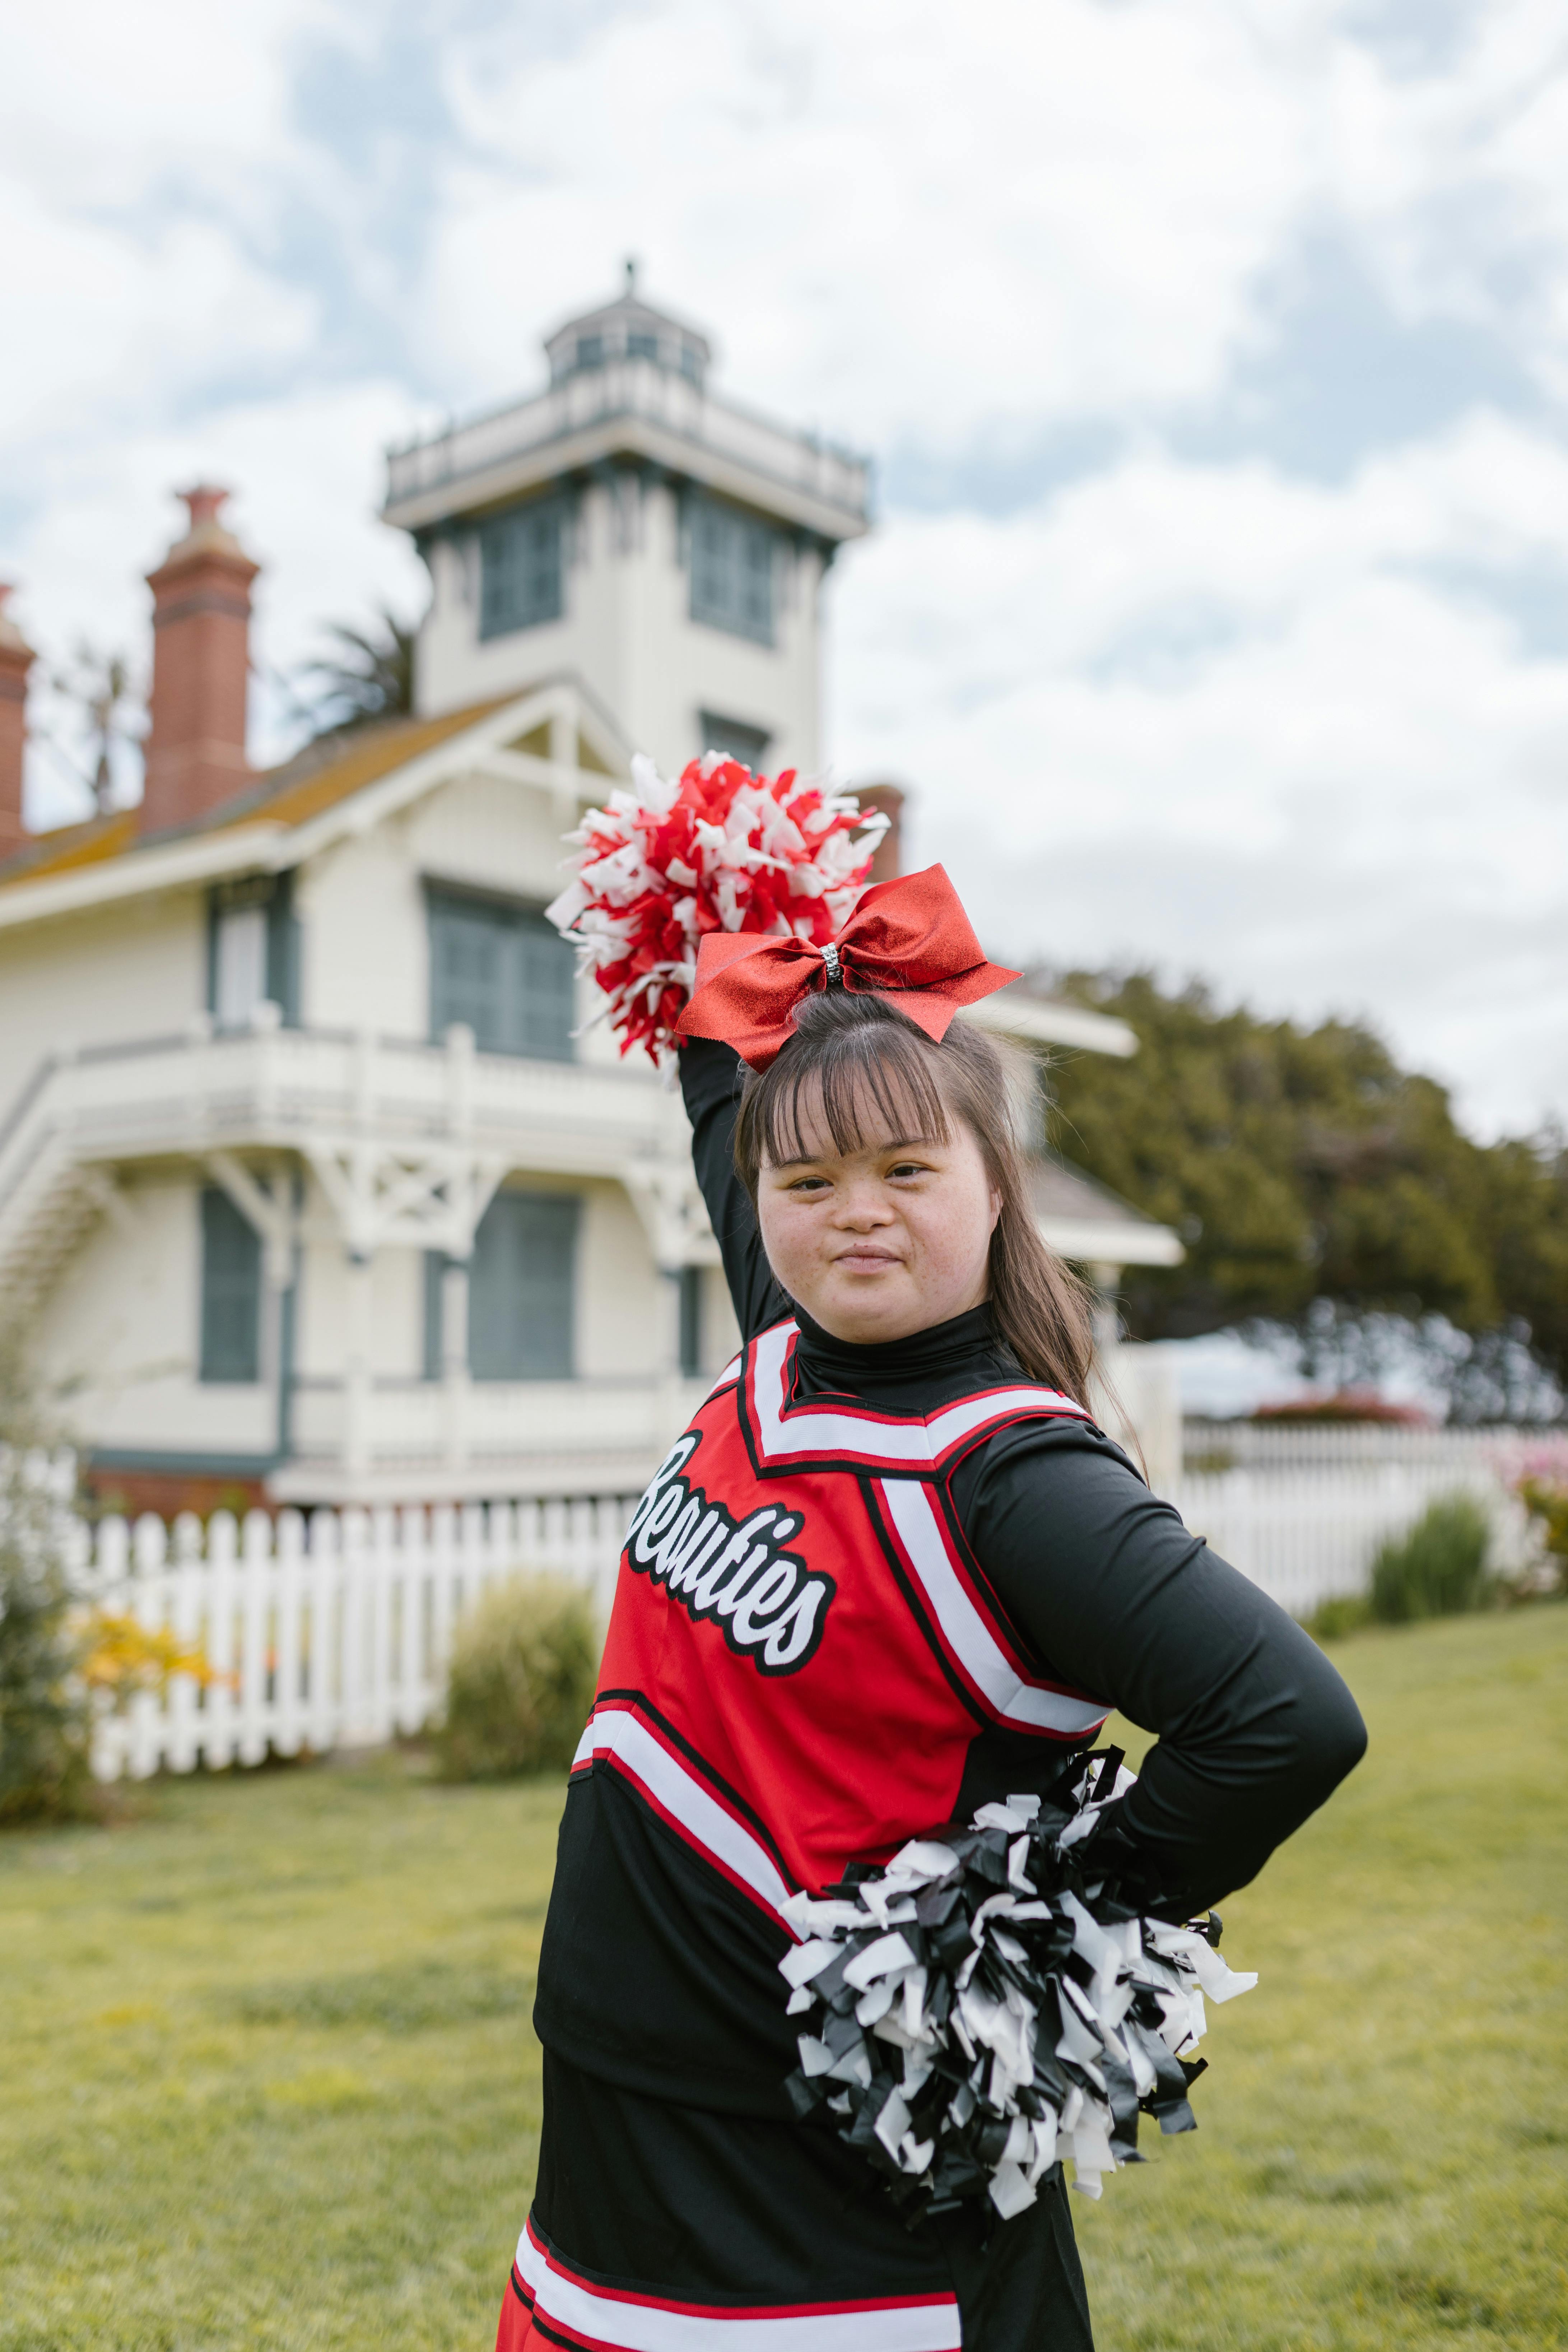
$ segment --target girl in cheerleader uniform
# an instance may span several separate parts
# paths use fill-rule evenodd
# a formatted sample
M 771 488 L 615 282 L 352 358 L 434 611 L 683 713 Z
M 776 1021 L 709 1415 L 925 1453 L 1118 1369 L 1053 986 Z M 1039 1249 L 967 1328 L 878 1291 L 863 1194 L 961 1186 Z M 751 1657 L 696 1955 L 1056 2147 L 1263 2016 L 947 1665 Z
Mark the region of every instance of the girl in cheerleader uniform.
M 1083 1290 L 1040 1241 L 1009 1122 L 1006 1070 L 987 1036 L 952 1013 L 1015 976 L 987 963 L 940 867 L 868 891 L 831 947 L 728 932 L 703 940 L 679 1063 L 698 1171 L 744 1343 L 656 1475 L 630 1524 L 595 1706 L 571 1773 L 534 2011 L 544 2064 L 544 2121 L 536 2191 L 504 2300 L 497 2352 L 610 2347 L 631 2352 L 1089 2352 L 1090 2325 L 1059 2165 L 1011 2220 L 970 2201 L 908 2225 L 878 2173 L 817 2115 L 798 2121 L 783 2087 L 797 2059 L 779 1963 L 794 1939 L 780 1907 L 1009 1792 L 1047 1788 L 1115 1707 L 1158 1736 L 1136 1782 L 1097 1823 L 1121 1878 L 1167 1917 L 1188 1917 L 1249 1880 L 1360 1759 L 1365 1731 L 1344 1684 L 1302 1630 L 1186 1528 L 1090 1416 L 1091 1323 Z

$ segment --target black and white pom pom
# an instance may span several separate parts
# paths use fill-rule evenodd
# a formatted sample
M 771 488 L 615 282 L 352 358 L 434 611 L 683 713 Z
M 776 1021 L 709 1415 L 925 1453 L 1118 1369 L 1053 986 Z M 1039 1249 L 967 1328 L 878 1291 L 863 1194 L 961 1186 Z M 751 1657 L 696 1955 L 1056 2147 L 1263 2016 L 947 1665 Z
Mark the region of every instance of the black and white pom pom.
M 1053 2162 L 1071 2158 L 1078 2189 L 1098 2198 L 1103 2172 L 1136 2160 L 1141 2110 L 1169 2134 L 1195 2128 L 1186 2092 L 1206 2062 L 1186 2058 L 1205 2031 L 1205 1997 L 1221 2002 L 1252 1988 L 1256 1975 L 1234 1973 L 1218 1955 L 1219 1918 L 1179 1924 L 1131 1911 L 1095 1859 L 1093 1837 L 1104 1804 L 1134 1783 L 1117 1749 L 1077 1760 L 1049 1791 L 983 1806 L 969 1828 L 910 1842 L 879 1873 L 857 1866 L 823 1897 L 794 1896 L 784 1912 L 804 1939 L 779 1965 L 793 1990 L 788 2011 L 806 2021 L 786 2091 L 802 2119 L 826 2105 L 842 2138 L 874 2162 L 912 2219 L 987 2195 L 1004 2219 L 1026 2208 Z

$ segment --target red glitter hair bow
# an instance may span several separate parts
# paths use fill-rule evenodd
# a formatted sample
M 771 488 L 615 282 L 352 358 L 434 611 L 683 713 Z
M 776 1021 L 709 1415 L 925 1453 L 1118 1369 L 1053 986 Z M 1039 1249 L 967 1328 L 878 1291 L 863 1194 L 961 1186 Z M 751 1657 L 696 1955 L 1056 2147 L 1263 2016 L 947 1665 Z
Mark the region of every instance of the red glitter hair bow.
M 940 1042 L 958 1008 L 977 1002 L 1021 975 L 987 961 L 945 870 L 939 866 L 868 888 L 831 944 L 822 948 L 794 939 L 747 932 L 711 931 L 700 940 L 692 995 L 676 1024 L 679 1034 L 726 1041 L 755 1069 L 766 1067 L 794 1032 L 795 1009 L 809 992 L 836 984 L 883 999 Z

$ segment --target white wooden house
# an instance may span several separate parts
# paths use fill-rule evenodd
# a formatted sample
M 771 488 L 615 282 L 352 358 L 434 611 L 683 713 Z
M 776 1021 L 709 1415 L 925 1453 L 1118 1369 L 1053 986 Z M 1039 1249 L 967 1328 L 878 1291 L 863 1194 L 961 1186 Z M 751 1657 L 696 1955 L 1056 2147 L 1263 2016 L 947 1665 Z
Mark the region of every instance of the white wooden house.
M 647 749 L 668 772 L 710 745 L 808 772 L 817 763 L 822 587 L 836 549 L 868 526 L 866 462 L 731 405 L 708 389 L 708 343 L 628 289 L 549 340 L 546 390 L 390 457 L 386 519 L 414 534 L 432 573 L 414 716 L 319 745 L 267 774 L 244 759 L 250 562 L 220 520 L 221 492 L 189 492 L 191 527 L 153 575 L 153 684 L 145 796 L 140 806 L 37 837 L 19 824 L 25 643 L 0 614 L 0 1314 L 66 1412 L 100 1490 L 165 1507 L 232 1491 L 303 1502 L 635 1489 L 730 1344 L 732 1328 L 690 1167 L 679 1097 L 590 1029 L 565 949 L 541 911 L 559 886 L 560 835 Z M 1179 1255 L 1173 1235 L 1042 1160 L 1041 1222 L 1057 1247 L 1101 1271 Z M 1121 1024 L 1012 992 L 983 1009 L 992 1024 L 1031 1040 L 1124 1054 L 1135 1043 Z

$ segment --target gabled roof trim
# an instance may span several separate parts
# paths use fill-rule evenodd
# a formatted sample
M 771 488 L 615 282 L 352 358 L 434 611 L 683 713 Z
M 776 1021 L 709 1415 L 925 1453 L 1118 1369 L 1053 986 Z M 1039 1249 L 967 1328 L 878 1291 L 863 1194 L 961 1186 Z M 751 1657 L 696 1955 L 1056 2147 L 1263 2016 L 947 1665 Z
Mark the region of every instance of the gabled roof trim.
M 293 861 L 274 856 L 275 845 L 287 838 L 289 828 L 275 822 L 258 822 L 171 844 L 33 882 L 19 879 L 0 894 L 0 929 L 8 929 L 172 888 L 187 887 L 242 872 L 270 871 Z
M 362 834 L 473 765 L 476 758 L 552 718 L 560 717 L 585 737 L 598 754 L 623 774 L 627 764 L 624 748 L 573 685 L 558 682 L 523 694 L 300 823 L 290 825 L 258 813 L 254 819 L 123 853 L 112 859 L 31 881 L 21 876 L 0 892 L 0 929 L 9 929 L 158 892 L 200 886 L 240 873 L 289 869 L 340 840 Z M 542 787 L 565 786 L 580 800 L 599 797 L 613 780 L 584 770 L 530 758 Z
M 370 783 L 298 828 L 289 845 L 289 864 L 300 863 L 341 838 L 364 834 L 474 763 L 476 755 L 506 747 L 509 739 L 556 716 L 588 735 L 602 757 L 607 755 L 601 733 L 574 686 L 563 683 L 534 689 L 489 714 L 485 719 Z M 578 779 L 591 773 L 570 762 L 561 765 L 518 753 L 538 768 L 541 785 Z M 625 771 L 625 753 L 615 745 L 609 753 Z M 594 778 L 595 798 L 613 778 Z M 582 787 L 574 781 L 569 787 L 581 798 Z
M 1013 984 L 978 1003 L 963 1008 L 963 1017 L 994 1033 L 1029 1043 L 1065 1045 L 1123 1058 L 1137 1054 L 1139 1044 L 1136 1033 L 1124 1021 L 1063 1000 L 1045 997 Z

